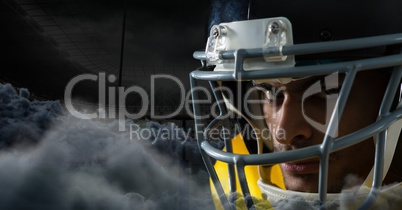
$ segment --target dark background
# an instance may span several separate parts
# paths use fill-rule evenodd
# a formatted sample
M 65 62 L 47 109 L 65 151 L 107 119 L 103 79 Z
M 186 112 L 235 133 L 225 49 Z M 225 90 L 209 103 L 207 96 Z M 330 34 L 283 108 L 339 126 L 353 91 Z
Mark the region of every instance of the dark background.
M 159 80 L 155 87 L 150 87 L 150 75 L 168 74 L 181 80 L 188 90 L 188 74 L 200 65 L 192 56 L 193 52 L 204 48 L 206 41 L 206 25 L 210 1 L 179 0 L 173 1 L 155 0 L 139 1 L 126 1 L 96 0 L 2 0 L 0 4 L 0 20 L 2 30 L 0 34 L 2 56 L 1 57 L 0 82 L 5 83 L 12 83 L 14 86 L 28 88 L 33 97 L 49 100 L 63 100 L 65 87 L 72 78 L 78 75 L 87 73 L 96 75 L 100 72 L 116 76 L 117 80 L 113 83 L 107 84 L 113 87 L 117 87 L 121 77 L 121 85 L 127 87 L 137 85 L 148 91 L 153 88 L 157 95 L 157 102 L 158 106 L 174 107 L 176 105 L 178 85 L 171 81 L 165 81 Z M 74 100 L 95 105 L 98 101 L 98 83 L 94 81 L 80 82 L 73 90 Z M 133 95 L 127 101 L 127 105 L 135 106 L 139 104 L 138 97 Z M 126 7 L 126 17 L 123 52 L 122 47 L 123 19 Z M 119 74 L 122 63 L 122 75 Z
M 210 195 L 209 180 L 192 134 L 192 117 L 181 113 L 165 121 L 173 122 L 177 125 L 160 123 L 153 119 L 140 119 L 125 126 L 136 125 L 156 135 L 130 137 L 128 127 L 125 132 L 118 131 L 119 120 L 84 120 L 67 116 L 61 118 L 65 89 L 70 80 L 82 74 L 98 75 L 102 73 L 123 79 L 107 84 L 109 88 L 138 86 L 149 92 L 155 91 L 155 108 L 158 112 L 169 112 L 177 106 L 179 87 L 174 81 L 160 80 L 152 87 L 150 81 L 152 76 L 166 74 L 178 79 L 189 90 L 189 73 L 200 66 L 200 61 L 193 59 L 193 51 L 205 48 L 205 30 L 208 14 L 209 0 L 185 0 L 167 1 L 161 0 L 127 1 L 126 8 L 123 0 L 0 0 L 0 63 L 0 168 L 0 209 L 29 209 L 33 210 L 64 209 L 213 209 L 213 203 Z M 86 80 L 73 88 L 74 108 L 86 110 L 98 108 L 98 82 Z M 127 96 L 127 106 L 133 114 L 141 103 L 134 93 Z M 124 8 L 127 12 L 123 57 L 121 55 Z M 122 73 L 120 76 L 121 58 L 123 58 Z M 10 83 L 15 87 L 3 84 Z M 166 131 L 170 132 L 166 139 Z

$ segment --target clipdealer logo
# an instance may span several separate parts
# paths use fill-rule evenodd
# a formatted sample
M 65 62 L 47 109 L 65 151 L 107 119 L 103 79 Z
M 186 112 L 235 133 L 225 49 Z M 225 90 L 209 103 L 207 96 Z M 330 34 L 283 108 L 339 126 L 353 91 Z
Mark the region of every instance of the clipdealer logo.
M 255 113 L 248 104 L 264 104 L 263 100 L 256 98 L 252 96 L 253 88 L 249 89 L 245 94 L 247 101 L 236 101 L 235 98 L 239 99 L 240 97 L 236 97 L 232 90 L 226 87 L 219 87 L 211 91 L 225 93 L 225 101 L 215 101 L 210 89 L 200 86 L 194 88 L 186 93 L 185 87 L 180 79 L 171 75 L 163 74 L 151 75 L 150 80 L 150 93 L 140 86 L 121 87 L 111 86 L 107 87 L 107 83 L 113 84 L 117 79 L 113 74 L 107 75 L 103 72 L 96 74 L 84 74 L 74 77 L 67 85 L 65 89 L 64 96 L 65 105 L 70 114 L 81 119 L 92 119 L 117 118 L 119 125 L 119 131 L 125 131 L 126 127 L 126 118 L 134 120 L 140 119 L 144 117 L 148 114 L 151 119 L 156 120 L 166 120 L 178 115 L 184 109 L 189 117 L 195 117 L 191 107 L 193 103 L 210 105 L 210 113 L 199 113 L 198 119 L 234 117 L 235 112 L 229 112 L 224 117 L 214 111 L 219 104 L 237 104 L 236 108 L 243 108 L 247 115 L 256 120 L 264 120 L 267 116 L 261 113 Z M 324 80 L 318 81 L 306 89 L 301 97 L 303 102 L 301 105 L 302 115 L 309 124 L 316 129 L 324 133 L 327 131 L 331 118 L 335 124 L 339 124 L 339 116 L 336 115 L 332 116 L 335 112 L 335 105 L 338 98 L 338 94 L 332 94 L 326 98 L 326 107 L 322 108 L 326 110 L 326 114 L 324 123 L 318 122 L 308 116 L 305 110 L 304 103 L 310 96 L 321 92 L 323 87 L 321 83 L 324 82 L 331 85 L 324 85 L 325 87 L 338 86 L 338 74 L 334 73 L 325 77 Z M 93 113 L 82 113 L 74 108 L 72 100 L 72 91 L 77 84 L 87 81 L 98 81 L 98 111 Z M 177 84 L 180 90 L 177 96 L 180 102 L 176 109 L 162 115 L 158 115 L 155 111 L 155 102 L 156 94 L 155 92 L 157 81 L 162 79 L 169 80 Z M 126 99 L 130 93 L 138 94 L 141 99 L 141 108 L 135 113 L 131 113 L 127 110 L 126 103 Z M 195 91 L 203 92 L 206 98 L 200 99 L 191 99 L 191 93 Z M 328 134 L 333 137 L 338 135 L 336 130 Z M 108 110 L 105 102 L 108 101 Z M 116 100 L 119 104 L 116 106 Z M 240 90 L 241 86 L 236 89 Z M 240 82 L 236 84 L 242 85 Z M 108 91 L 108 96 L 105 92 Z M 238 92 L 237 94 L 243 94 Z
M 65 89 L 64 94 L 64 101 L 66 108 L 71 115 L 80 119 L 104 119 L 106 118 L 113 119 L 117 118 L 119 125 L 119 131 L 125 131 L 126 127 L 126 118 L 134 120 L 140 119 L 148 115 L 152 120 L 163 120 L 170 119 L 178 115 L 183 109 L 189 117 L 194 118 L 192 103 L 208 105 L 210 108 L 210 113 L 203 113 L 198 116 L 201 119 L 215 118 L 219 116 L 219 113 L 213 112 L 221 101 L 215 101 L 210 89 L 202 86 L 196 87 L 186 92 L 185 86 L 180 79 L 174 76 L 166 74 L 156 74 L 150 76 L 150 92 L 148 93 L 144 88 L 135 85 L 127 88 L 112 86 L 107 87 L 107 83 L 112 84 L 116 81 L 116 77 L 112 74 L 107 76 L 103 71 L 97 74 L 85 74 L 79 75 L 70 80 Z M 74 88 L 77 84 L 86 82 L 88 81 L 93 81 L 98 82 L 98 111 L 93 113 L 83 113 L 74 108 L 72 97 L 72 93 Z M 159 80 L 169 80 L 177 85 L 179 89 L 177 96 L 179 103 L 175 110 L 169 110 L 168 113 L 158 114 L 155 109 L 156 101 L 156 85 Z M 130 113 L 127 109 L 126 104 L 126 100 L 129 94 L 138 94 L 141 99 L 141 109 L 136 113 Z M 205 98 L 199 99 L 192 99 L 192 92 L 204 93 Z M 231 96 L 229 100 L 234 101 L 233 96 Z M 215 91 L 222 91 L 222 87 Z M 108 101 L 108 106 L 106 106 L 106 101 Z M 109 94 L 105 94 L 107 90 Z M 115 104 L 117 100 L 118 105 Z M 227 91 L 230 92 L 229 88 Z

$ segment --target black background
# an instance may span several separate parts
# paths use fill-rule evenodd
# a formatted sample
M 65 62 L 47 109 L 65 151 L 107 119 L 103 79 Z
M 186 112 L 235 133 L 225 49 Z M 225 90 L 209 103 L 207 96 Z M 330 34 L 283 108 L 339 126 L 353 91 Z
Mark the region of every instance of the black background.
M 129 86 L 138 85 L 149 91 L 149 76 L 156 74 L 171 74 L 183 81 L 183 84 L 188 85 L 188 73 L 199 66 L 199 62 L 192 57 L 194 50 L 204 49 L 206 38 L 206 25 L 210 1 L 179 0 L 173 1 L 154 0 L 140 1 L 123 1 L 101 0 L 69 0 L 2 0 L 0 5 L 1 43 L 1 60 L 0 81 L 4 83 L 11 83 L 17 87 L 28 88 L 32 95 L 51 100 L 62 99 L 66 85 L 75 76 L 86 73 L 95 74 L 102 71 L 114 75 L 119 78 L 119 69 L 122 60 L 122 86 Z M 67 21 L 78 17 L 80 23 L 90 27 L 92 34 L 89 40 L 98 51 L 107 52 L 108 56 L 108 68 L 104 68 L 105 61 L 94 59 L 99 68 L 95 70 L 88 69 L 85 63 L 81 63 L 74 60 L 72 54 L 63 47 L 52 35 L 52 31 L 43 28 L 39 22 L 48 21 L 56 22 L 59 28 L 70 23 Z M 73 96 L 96 104 L 98 88 L 96 82 L 85 82 L 74 88 Z M 126 19 L 123 58 L 121 61 L 123 24 L 124 11 L 126 7 Z M 160 90 L 175 84 L 161 82 L 155 89 Z M 74 33 L 78 39 L 71 39 L 72 44 L 80 42 L 80 31 Z M 75 26 L 70 24 L 68 29 L 73 32 Z M 117 81 L 110 86 L 118 86 Z

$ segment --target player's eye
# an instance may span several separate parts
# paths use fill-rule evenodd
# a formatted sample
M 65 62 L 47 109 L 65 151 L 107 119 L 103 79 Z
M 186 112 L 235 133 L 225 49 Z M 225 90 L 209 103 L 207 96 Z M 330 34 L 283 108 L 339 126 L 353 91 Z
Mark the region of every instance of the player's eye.
M 276 87 L 266 84 L 255 84 L 255 88 L 258 92 L 259 97 L 267 103 L 270 104 L 278 104 L 282 102 L 284 98 L 284 96 L 283 92 Z

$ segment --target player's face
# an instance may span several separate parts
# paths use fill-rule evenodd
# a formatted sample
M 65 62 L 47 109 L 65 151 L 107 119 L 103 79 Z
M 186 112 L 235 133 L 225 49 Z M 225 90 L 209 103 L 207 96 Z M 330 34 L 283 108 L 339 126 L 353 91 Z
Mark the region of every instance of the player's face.
M 324 83 L 317 82 L 324 77 L 313 77 L 284 84 L 272 82 L 265 83 L 266 88 L 271 90 L 261 94 L 264 99 L 263 110 L 266 123 L 272 133 L 274 152 L 281 152 L 305 147 L 318 144 L 323 141 L 325 129 L 311 122 L 317 122 L 323 125 L 328 121 L 327 109 L 338 95 L 339 88 L 342 84 L 344 76 L 340 75 L 334 80 Z M 385 88 L 387 81 L 387 73 L 378 71 L 359 72 L 355 80 L 343 114 L 341 118 L 337 137 L 351 133 L 375 121 L 377 116 L 381 100 L 384 95 Z M 353 175 L 363 181 L 374 164 L 374 143 L 372 138 L 342 150 L 330 154 L 329 163 L 328 192 L 339 192 L 347 184 L 352 184 L 347 179 L 348 175 Z M 306 160 L 280 164 L 284 178 L 286 188 L 290 190 L 308 192 L 318 192 L 319 158 L 314 158 Z M 319 84 L 319 91 L 310 88 L 315 84 Z M 308 90 L 314 94 L 307 93 Z

